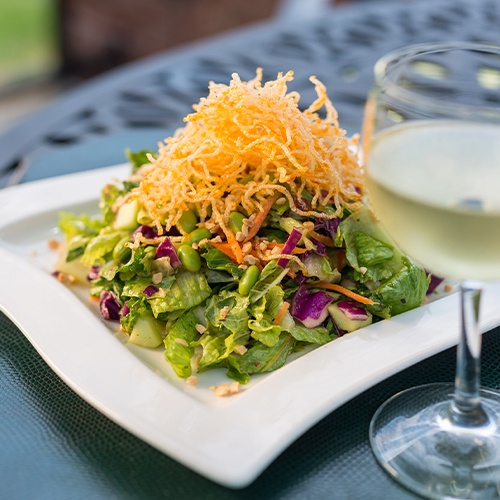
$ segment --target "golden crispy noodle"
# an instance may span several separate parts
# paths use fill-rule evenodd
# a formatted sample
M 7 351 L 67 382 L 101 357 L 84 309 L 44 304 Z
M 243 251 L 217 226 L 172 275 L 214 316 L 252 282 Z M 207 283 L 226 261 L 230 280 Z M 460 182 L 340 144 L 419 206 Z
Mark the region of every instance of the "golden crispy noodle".
M 160 232 L 175 225 L 184 211 L 195 207 L 203 221 L 217 225 L 227 234 L 229 213 L 242 207 L 248 216 L 262 210 L 267 198 L 279 192 L 286 197 L 292 210 L 300 215 L 332 218 L 341 214 L 342 206 L 353 210 L 361 204 L 361 172 L 352 146 L 356 146 L 356 139 L 346 139 L 344 130 L 339 128 L 336 111 L 328 97 L 324 85 L 314 77 L 309 78 L 315 86 L 317 98 L 307 110 L 301 111 L 298 106 L 300 95 L 296 92 L 287 92 L 287 82 L 293 80 L 293 72 L 278 75 L 278 79 L 262 84 L 262 72 L 260 68 L 252 81 L 242 82 L 237 74 L 233 74 L 230 85 L 210 83 L 208 96 L 192 107 L 196 111 L 185 118 L 186 125 L 160 145 L 157 159 L 150 158 L 153 167 L 144 170 L 145 174 L 139 186 L 129 196 L 139 200 Z M 312 194 L 311 210 L 300 210 L 296 204 L 304 190 Z M 327 214 L 317 210 L 330 202 L 336 209 L 335 214 Z M 324 107 L 327 116 L 321 119 L 317 111 Z

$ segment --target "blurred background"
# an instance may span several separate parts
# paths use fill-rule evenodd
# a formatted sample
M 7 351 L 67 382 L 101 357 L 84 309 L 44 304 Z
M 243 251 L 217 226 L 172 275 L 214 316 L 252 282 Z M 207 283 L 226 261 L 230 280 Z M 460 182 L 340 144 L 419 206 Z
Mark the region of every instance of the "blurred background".
M 284 17 L 314 16 L 330 5 L 344 3 L 348 0 L 220 0 L 0 0 L 0 133 L 30 113 L 49 102 L 66 89 L 108 70 L 149 55 L 225 31 L 278 16 Z

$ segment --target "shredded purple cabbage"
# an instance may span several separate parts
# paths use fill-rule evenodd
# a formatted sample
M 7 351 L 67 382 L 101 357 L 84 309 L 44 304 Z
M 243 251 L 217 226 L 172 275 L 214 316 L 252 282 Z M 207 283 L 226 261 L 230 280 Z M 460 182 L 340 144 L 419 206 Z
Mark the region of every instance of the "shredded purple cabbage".
M 337 229 L 342 220 L 341 218 L 336 218 L 334 219 L 318 219 L 315 221 L 314 230 L 322 234 L 329 236 L 334 239 L 336 235 Z
M 143 290 L 143 294 L 149 297 L 153 296 L 154 294 L 158 292 L 159 288 L 153 285 L 149 285 Z
M 98 278 L 101 267 L 99 266 L 94 265 L 93 267 L 92 265 L 87 274 L 87 279 L 88 281 L 92 281 Z
M 341 329 L 333 320 L 332 324 L 336 334 L 340 337 L 346 334 L 347 332 L 348 331 Z
M 157 248 L 155 258 L 170 257 L 170 264 L 174 269 L 182 265 L 176 251 L 169 238 L 167 237 Z
M 120 315 L 121 305 L 117 295 L 112 291 L 107 291 L 103 290 L 100 295 L 100 300 L 99 302 L 101 315 L 107 320 L 114 320 L 116 321 L 120 319 Z
M 301 239 L 303 234 L 297 228 L 293 228 L 284 245 L 282 251 L 283 254 L 291 254 Z M 289 260 L 288 258 L 280 258 L 277 263 L 278 266 L 285 268 Z
M 179 230 L 178 230 L 176 226 L 172 226 L 169 230 L 164 233 L 165 234 L 168 236 L 180 236 L 181 234 Z
M 320 325 L 324 322 L 328 315 L 327 307 L 333 300 L 332 296 L 323 291 L 319 291 L 314 293 L 309 291 L 305 286 L 301 285 L 295 295 L 293 299 L 291 312 L 292 316 L 301 321 L 307 328 L 313 328 Z
M 309 200 L 305 199 L 307 198 L 295 198 L 294 201 L 295 204 L 298 209 L 304 211 L 308 211 L 312 210 L 312 206 Z
M 146 238 L 151 239 L 156 237 L 157 236 L 157 232 L 155 228 L 145 225 L 140 225 L 133 233 L 134 236 L 138 233 L 142 233 L 142 235 Z
M 298 271 L 295 276 L 294 278 L 296 282 L 300 285 L 304 284 L 307 280 L 308 278 L 301 272 L 303 271 Z
M 123 316 L 125 316 L 129 314 L 130 310 L 129 305 L 128 307 L 128 302 L 125 302 L 122 309 L 121 314 Z
M 437 287 L 444 281 L 444 278 L 435 275 L 431 273 L 430 276 L 430 281 L 429 286 L 427 290 L 426 295 L 428 295 L 434 292 Z
M 341 310 L 344 315 L 351 320 L 358 320 L 363 321 L 367 319 L 368 317 L 366 310 L 354 301 L 350 300 L 342 300 L 337 303 L 337 307 Z
M 318 241 L 313 238 L 310 239 L 313 241 L 316 248 L 315 253 L 316 253 L 321 256 L 326 256 L 326 246 L 322 243 Z

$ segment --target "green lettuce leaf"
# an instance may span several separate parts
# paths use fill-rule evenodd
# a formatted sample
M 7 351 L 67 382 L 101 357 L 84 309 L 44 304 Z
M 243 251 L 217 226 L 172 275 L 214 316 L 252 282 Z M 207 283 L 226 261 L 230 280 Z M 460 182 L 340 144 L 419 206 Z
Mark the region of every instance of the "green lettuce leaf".
M 199 367 L 199 372 L 217 366 L 223 361 L 232 353 L 237 346 L 243 346 L 247 344 L 250 333 L 248 326 L 249 315 L 248 314 L 248 297 L 244 297 L 236 292 L 223 290 L 217 295 L 212 295 L 207 302 L 205 316 L 207 323 L 208 331 L 203 334 L 199 342 L 203 347 L 203 352 Z
M 228 332 L 235 333 L 248 332 L 247 324 L 249 319 L 248 312 L 249 299 L 235 292 L 223 290 L 217 295 L 212 295 L 207 303 L 207 307 L 205 316 L 209 324 L 209 330 L 217 329 L 222 332 Z
M 393 276 L 388 280 L 384 281 L 379 287 L 371 291 L 369 297 L 373 300 L 382 304 L 384 307 L 376 306 L 369 306 L 366 308 L 375 314 L 385 318 L 413 309 L 421 305 L 426 295 L 428 284 L 427 274 L 424 269 L 406 256 L 403 260 L 403 267 Z
M 269 347 L 274 346 L 278 341 L 283 327 L 273 324 L 274 319 L 278 313 L 283 303 L 284 291 L 280 286 L 271 286 L 264 296 L 250 306 L 250 310 L 253 317 L 248 323 L 249 328 L 252 330 L 251 337 Z
M 154 246 L 139 246 L 138 248 L 133 250 L 129 260 L 124 264 L 123 264 L 119 270 L 121 276 L 124 281 L 132 279 L 135 275 L 144 276 L 151 276 L 151 270 L 156 250 Z
M 372 313 L 384 318 L 410 310 L 421 305 L 428 287 L 428 282 L 426 272 L 421 266 L 410 259 L 401 251 L 367 207 L 363 207 L 345 219 L 339 226 L 336 240 L 337 244 L 345 243 L 347 260 L 354 270 L 353 279 L 362 283 L 372 282 L 367 295 L 379 304 L 367 307 Z
M 203 350 L 202 356 L 198 365 L 198 372 L 201 373 L 206 370 L 216 368 L 221 366 L 221 360 L 223 360 L 225 352 L 227 351 L 225 341 L 224 335 L 220 334 L 219 335 L 215 334 L 215 335 L 205 332 L 198 341 L 196 344 L 202 346 Z
M 58 227 L 65 235 L 67 242 L 76 236 L 88 237 L 92 237 L 97 235 L 103 226 L 103 222 L 96 218 L 93 219 L 85 214 L 77 216 L 71 213 L 61 212 L 59 215 Z
M 90 240 L 85 249 L 82 256 L 82 263 L 89 266 L 93 265 L 108 254 L 113 251 L 114 248 L 123 237 L 127 234 L 122 231 L 112 231 L 110 232 L 104 232 L 95 237 Z
M 131 165 L 132 169 L 132 174 L 143 165 L 151 163 L 147 155 L 150 154 L 156 159 L 158 153 L 151 150 L 146 150 L 146 149 L 133 152 L 129 149 L 126 149 L 125 152 L 128 159 Z
M 288 268 L 283 268 L 277 265 L 277 260 L 272 260 L 265 266 L 260 275 L 259 279 L 250 292 L 249 297 L 251 303 L 255 303 L 265 295 L 271 287 L 278 285 L 281 282 L 288 272 Z
M 75 235 L 66 245 L 66 261 L 69 262 L 83 255 L 87 246 L 92 239 L 93 238 L 89 236 Z
M 289 331 L 291 334 L 297 341 L 321 345 L 326 344 L 332 340 L 329 331 L 326 327 L 320 326 L 313 328 L 308 328 L 302 325 L 296 324 L 289 329 Z
M 187 378 L 192 374 L 191 359 L 194 354 L 194 347 L 192 345 L 199 335 L 196 329 L 197 320 L 192 311 L 188 311 L 180 317 L 176 321 L 164 340 L 165 350 L 164 356 L 167 361 L 172 367 L 179 378 Z
M 147 287 L 152 285 L 158 288 L 160 290 L 158 292 L 150 297 L 150 300 L 159 296 L 161 297 L 161 288 L 166 294 L 172 285 L 175 281 L 175 276 L 165 276 L 159 284 L 153 284 L 150 277 L 140 278 L 128 281 L 124 284 L 122 294 L 127 297 L 141 297 L 144 295 L 144 291 Z
M 404 255 L 373 215 L 369 208 L 364 206 L 342 221 L 337 229 L 336 243 L 339 247 L 345 244 L 346 250 L 346 257 L 349 263 L 355 271 L 354 279 L 362 283 L 370 281 L 376 282 L 388 279 L 395 275 L 403 266 L 403 259 Z
M 273 347 L 279 340 L 281 332 L 281 327 L 277 325 L 273 325 L 272 323 L 265 319 L 261 319 L 260 321 L 256 320 L 250 320 L 248 323 L 249 328 L 252 330 L 251 336 L 255 339 L 263 344 L 268 347 Z
M 180 310 L 187 310 L 199 304 L 209 297 L 212 293 L 211 289 L 202 273 L 196 273 L 185 270 L 179 270 L 175 276 L 175 280 L 170 287 L 165 297 L 152 297 L 149 301 L 152 311 L 155 317 L 162 313 Z
M 295 339 L 288 332 L 282 332 L 278 341 L 272 347 L 268 347 L 258 341 L 257 343 L 241 356 L 230 356 L 230 369 L 228 372 L 228 377 L 235 378 L 242 374 L 250 374 L 274 371 L 284 365 L 288 356 L 292 351 L 296 343 Z
M 114 260 L 110 260 L 105 263 L 101 268 L 99 272 L 99 276 L 109 281 L 110 281 L 114 280 L 120 268 L 120 264 L 118 261 Z
M 125 332 L 130 333 L 138 318 L 146 313 L 148 310 L 146 302 L 145 297 L 136 297 L 127 299 L 126 303 L 129 309 L 129 313 L 125 316 L 121 316 L 120 322 L 121 326 Z
M 265 311 L 269 314 L 270 318 L 274 319 L 283 305 L 284 295 L 284 291 L 279 285 L 270 287 L 265 296 Z
M 119 197 L 123 195 L 123 191 L 115 184 L 106 184 L 101 191 L 101 197 L 99 202 L 99 206 L 101 213 L 102 219 L 105 226 L 109 226 L 113 223 L 115 216 L 115 212 L 113 208 Z
M 205 260 L 208 268 L 214 271 L 225 271 L 238 280 L 242 276 L 243 272 L 233 260 L 221 251 L 208 244 L 206 244 L 201 246 L 203 251 L 202 256 Z

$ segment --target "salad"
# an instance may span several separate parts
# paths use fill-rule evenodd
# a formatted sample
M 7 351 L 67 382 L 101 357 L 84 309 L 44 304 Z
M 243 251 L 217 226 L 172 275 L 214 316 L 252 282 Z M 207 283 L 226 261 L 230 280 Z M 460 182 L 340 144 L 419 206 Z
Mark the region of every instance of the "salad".
M 104 319 L 118 322 L 131 343 L 148 348 L 164 348 L 164 357 L 179 377 L 192 381 L 195 375 L 214 368 L 225 368 L 228 377 L 243 385 L 255 374 L 279 369 L 291 353 L 310 345 L 322 345 L 362 327 L 419 306 L 424 300 L 430 281 L 424 269 L 405 255 L 385 232 L 363 200 L 362 170 L 356 156 L 357 137 L 347 139 L 322 83 L 311 76 L 318 98 L 305 110 L 299 109 L 299 93 L 288 91 L 287 83 L 293 79 L 293 73 L 279 74 L 277 79 L 263 83 L 260 69 L 253 80 L 244 83 L 235 73 L 229 85 L 210 83 L 208 96 L 200 100 L 181 128 L 159 145 L 158 151 L 128 152 L 132 170 L 128 179 L 104 186 L 101 194 L 99 218 L 63 212 L 58 223 L 65 236 L 64 250 L 55 271 L 88 283 Z

